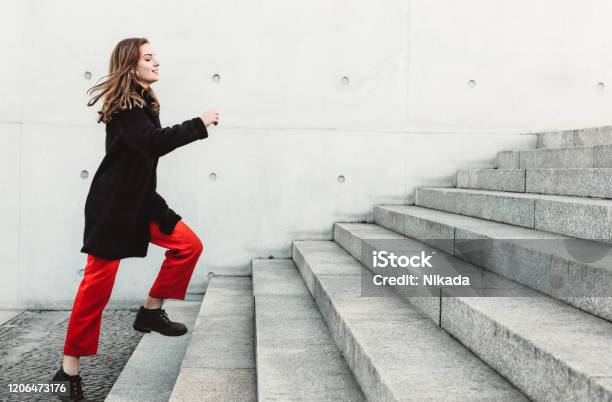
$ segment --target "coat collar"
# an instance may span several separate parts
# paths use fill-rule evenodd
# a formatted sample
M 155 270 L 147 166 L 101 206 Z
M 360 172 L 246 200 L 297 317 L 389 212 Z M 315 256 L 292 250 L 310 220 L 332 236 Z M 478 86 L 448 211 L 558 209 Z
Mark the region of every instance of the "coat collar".
M 145 101 L 148 106 L 150 106 L 152 102 L 152 97 L 149 90 L 141 85 L 137 82 L 134 82 L 134 88 L 137 93 L 140 94 Z
M 145 88 L 137 82 L 134 82 L 133 87 L 134 90 L 141 95 L 145 102 L 144 108 L 154 123 L 156 127 L 160 128 L 161 127 L 159 119 L 159 113 L 153 111 L 153 99 L 148 89 Z

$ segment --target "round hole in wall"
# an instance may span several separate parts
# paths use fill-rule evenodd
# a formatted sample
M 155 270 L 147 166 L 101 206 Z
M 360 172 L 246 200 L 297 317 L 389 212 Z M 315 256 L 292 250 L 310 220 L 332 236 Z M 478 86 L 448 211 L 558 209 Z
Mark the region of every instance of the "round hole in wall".
M 469 88 L 474 88 L 476 85 L 476 81 L 474 80 L 469 80 L 467 84 Z
M 207 274 L 208 279 L 211 279 L 215 277 L 216 276 L 214 272 L 212 272 L 212 271 Z
M 599 90 L 601 90 L 605 89 L 605 84 L 602 82 L 598 82 L 597 85 L 596 85 Z
M 350 77 L 344 76 L 341 79 L 341 83 L 344 85 L 348 85 L 350 81 L 349 78 Z
M 89 175 L 87 170 L 82 170 L 80 174 L 81 178 L 85 179 L 88 178 L 88 174 Z
M 337 178 L 337 182 L 340 183 L 344 183 L 345 181 L 346 180 L 344 175 L 339 175 Z
M 212 76 L 212 80 L 215 82 L 220 82 L 220 76 L 219 74 L 215 74 Z
M 214 181 L 218 178 L 217 177 L 216 173 L 213 172 L 209 174 L 209 179 L 210 181 Z
M 85 70 L 84 77 L 86 80 L 90 80 L 92 77 L 92 73 L 90 71 L 86 71 Z

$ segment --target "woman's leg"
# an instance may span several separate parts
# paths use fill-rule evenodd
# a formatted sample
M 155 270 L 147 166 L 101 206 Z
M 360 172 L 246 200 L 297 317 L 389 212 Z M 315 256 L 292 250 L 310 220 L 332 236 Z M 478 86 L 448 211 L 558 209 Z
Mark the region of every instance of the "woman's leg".
M 149 222 L 152 243 L 168 249 L 165 253 L 165 258 L 157 277 L 150 291 L 145 308 L 156 308 L 160 307 L 163 299 L 177 299 L 184 300 L 189 282 L 197 262 L 203 250 L 202 242 L 196 234 L 180 219 L 176 225 L 172 233 L 168 235 L 161 232 L 156 221 Z
M 97 353 L 102 314 L 110 298 L 120 260 L 106 260 L 88 254 L 86 267 L 75 299 L 68 326 L 64 349 L 64 371 L 72 375 L 78 373 L 78 357 L 93 355 Z

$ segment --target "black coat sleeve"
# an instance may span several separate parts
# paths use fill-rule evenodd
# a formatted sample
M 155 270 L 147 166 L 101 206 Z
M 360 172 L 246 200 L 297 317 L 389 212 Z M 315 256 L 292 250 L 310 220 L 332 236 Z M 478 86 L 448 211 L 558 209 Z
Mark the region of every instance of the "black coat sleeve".
M 208 137 L 208 132 L 201 118 L 197 117 L 184 121 L 183 123 L 164 128 L 157 128 L 146 115 L 146 111 L 143 108 L 137 107 L 127 110 L 120 111 L 118 118 L 120 125 L 118 132 L 121 139 L 130 146 L 147 156 L 153 158 L 162 156 L 181 146 L 186 145 L 199 139 L 203 139 Z

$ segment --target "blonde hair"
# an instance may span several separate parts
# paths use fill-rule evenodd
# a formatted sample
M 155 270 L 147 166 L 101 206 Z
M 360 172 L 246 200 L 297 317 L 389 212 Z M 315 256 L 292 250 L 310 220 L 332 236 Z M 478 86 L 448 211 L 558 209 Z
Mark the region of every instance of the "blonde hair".
M 137 81 L 134 74 L 131 72 L 137 65 L 140 58 L 140 46 L 150 42 L 145 38 L 128 38 L 120 41 L 115 47 L 111 55 L 109 66 L 109 73 L 106 80 L 90 88 L 87 93 L 92 96 L 86 106 L 93 106 L 100 98 L 104 98 L 102 108 L 98 113 L 99 114 L 98 123 L 102 122 L 107 123 L 112 119 L 112 114 L 120 110 L 131 109 L 134 105 L 140 107 L 144 107 L 146 101 L 144 100 L 142 91 L 135 90 L 135 88 L 143 88 Z M 152 108 L 155 113 L 159 113 L 160 106 L 157 98 L 152 88 L 149 86 L 148 91 L 152 99 Z

